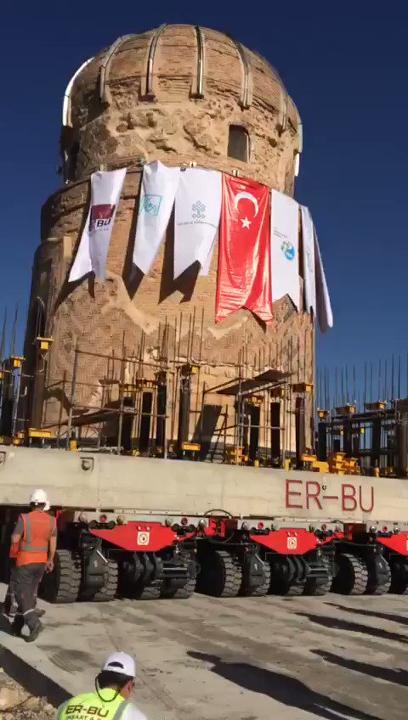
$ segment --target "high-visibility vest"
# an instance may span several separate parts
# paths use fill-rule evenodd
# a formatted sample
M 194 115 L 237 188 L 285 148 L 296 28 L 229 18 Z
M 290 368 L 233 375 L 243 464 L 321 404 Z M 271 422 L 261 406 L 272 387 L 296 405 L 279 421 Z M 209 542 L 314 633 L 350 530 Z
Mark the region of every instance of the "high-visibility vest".
M 130 703 L 124 699 L 121 695 L 116 693 L 113 689 L 106 688 L 100 691 L 102 698 L 109 700 L 111 695 L 113 698 L 110 702 L 103 699 L 95 692 L 81 694 L 72 698 L 59 707 L 57 714 L 57 720 L 119 720 Z
M 55 524 L 54 518 L 44 512 L 35 510 L 29 513 L 21 515 L 24 527 L 24 531 L 20 541 L 16 559 L 16 566 L 18 567 L 29 564 L 47 564 L 49 543 Z

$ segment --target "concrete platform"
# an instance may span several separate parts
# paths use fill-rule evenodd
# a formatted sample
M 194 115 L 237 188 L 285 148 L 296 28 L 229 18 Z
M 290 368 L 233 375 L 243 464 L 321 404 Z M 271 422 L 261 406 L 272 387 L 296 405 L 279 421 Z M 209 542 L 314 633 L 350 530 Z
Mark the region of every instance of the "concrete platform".
M 15 663 L 22 680 L 29 681 L 32 667 L 31 683 L 51 681 L 49 694 L 63 697 L 65 692 L 76 693 L 93 687 L 93 679 L 103 658 L 114 649 L 126 650 L 138 657 L 139 673 L 135 699 L 150 720 L 305 720 L 309 718 L 372 720 L 406 720 L 408 701 L 408 597 L 396 596 L 351 598 L 331 594 L 323 598 L 281 598 L 275 597 L 220 600 L 197 595 L 186 601 L 118 601 L 108 604 L 81 603 L 69 606 L 51 606 L 40 603 L 48 611 L 44 620 L 46 628 L 35 645 L 0 632 L 3 662 Z

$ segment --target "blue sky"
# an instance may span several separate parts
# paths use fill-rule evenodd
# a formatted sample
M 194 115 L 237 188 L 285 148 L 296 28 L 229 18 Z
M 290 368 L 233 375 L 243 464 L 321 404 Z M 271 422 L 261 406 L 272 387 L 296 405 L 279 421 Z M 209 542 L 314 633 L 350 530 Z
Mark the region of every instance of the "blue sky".
M 12 314 L 17 301 L 25 308 L 29 292 L 32 257 L 39 240 L 40 207 L 47 196 L 61 185 L 56 173 L 62 99 L 67 79 L 84 60 L 122 34 L 141 31 L 165 22 L 191 22 L 228 31 L 248 47 L 258 50 L 278 69 L 301 113 L 304 126 L 304 151 L 296 193 L 298 200 L 310 206 L 317 226 L 335 311 L 335 329 L 319 340 L 319 362 L 325 368 L 361 362 L 407 352 L 407 279 L 408 271 L 407 208 L 408 45 L 407 41 L 408 9 L 401 3 L 386 2 L 379 8 L 369 2 L 351 3 L 300 2 L 243 4 L 236 2 L 156 2 L 148 3 L 96 1 L 61 3 L 47 1 L 14 3 L 2 0 L 0 62 L 1 99 L 0 106 L 2 253 L 0 264 L 0 308 L 7 304 Z

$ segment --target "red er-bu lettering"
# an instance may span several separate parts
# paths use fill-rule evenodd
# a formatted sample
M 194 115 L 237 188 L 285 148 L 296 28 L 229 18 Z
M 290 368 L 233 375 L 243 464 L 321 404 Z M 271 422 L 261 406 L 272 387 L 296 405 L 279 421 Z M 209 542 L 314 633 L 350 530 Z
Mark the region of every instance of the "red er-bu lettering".
M 332 507 L 338 502 L 342 511 L 354 513 L 360 511 L 366 513 L 370 513 L 374 510 L 375 498 L 373 486 L 355 485 L 351 483 L 341 483 L 338 494 L 334 494 L 328 495 L 323 493 L 323 486 L 316 480 L 308 480 L 286 479 L 285 486 L 285 507 L 288 509 L 311 510 L 322 511 Z

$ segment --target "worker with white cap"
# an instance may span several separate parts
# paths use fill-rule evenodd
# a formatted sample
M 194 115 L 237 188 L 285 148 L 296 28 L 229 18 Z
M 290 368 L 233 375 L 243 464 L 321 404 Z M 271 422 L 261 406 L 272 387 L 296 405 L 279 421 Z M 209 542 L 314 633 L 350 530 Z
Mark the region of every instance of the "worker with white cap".
M 24 625 L 28 626 L 30 633 L 25 639 L 32 642 L 37 638 L 42 626 L 36 608 L 37 591 L 45 570 L 51 572 L 54 567 L 54 562 L 57 540 L 57 532 L 55 519 L 47 513 L 49 506 L 48 496 L 43 489 L 36 489 L 30 497 L 30 512 L 20 515 L 11 539 L 10 558 L 15 560 L 13 575 L 14 588 L 17 602 L 17 611 L 12 627 L 14 634 L 20 636 Z
M 147 720 L 145 716 L 129 699 L 134 689 L 136 674 L 136 664 L 134 659 L 129 655 L 123 652 L 114 652 L 107 659 L 95 680 L 95 691 L 78 695 L 70 699 L 60 706 L 57 712 L 56 720 L 95 720 L 95 718 L 103 718 L 103 720 Z

